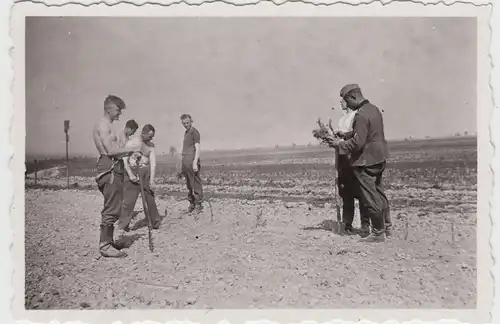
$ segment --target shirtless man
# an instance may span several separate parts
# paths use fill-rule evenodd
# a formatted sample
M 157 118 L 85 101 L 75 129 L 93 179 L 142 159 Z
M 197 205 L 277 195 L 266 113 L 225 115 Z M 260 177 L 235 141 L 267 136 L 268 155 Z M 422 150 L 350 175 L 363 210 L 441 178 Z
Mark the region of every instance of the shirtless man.
M 101 212 L 100 236 L 99 249 L 102 256 L 107 257 L 124 257 L 128 255 L 124 252 L 120 250 L 124 247 L 114 242 L 114 223 L 118 220 L 121 211 L 124 171 L 123 163 L 121 158 L 134 150 L 130 148 L 119 148 L 119 140 L 111 124 L 119 118 L 125 108 L 125 104 L 123 100 L 117 96 L 109 95 L 104 102 L 104 115 L 93 128 L 93 137 L 97 150 L 100 155 L 97 164 L 97 173 L 96 180 L 98 187 L 104 198 L 104 206 Z
M 124 157 L 124 165 L 126 170 L 123 195 L 123 202 L 121 214 L 118 224 L 118 228 L 127 232 L 130 230 L 129 225 L 132 218 L 132 213 L 141 190 L 138 178 L 140 176 L 144 187 L 145 199 L 150 216 L 152 220 L 152 225 L 154 229 L 158 229 L 160 225 L 161 220 L 155 200 L 154 190 L 155 186 L 156 156 L 152 140 L 155 134 L 155 129 L 150 123 L 143 127 L 140 137 L 133 138 L 127 143 L 125 147 L 134 149 L 134 153 L 129 157 Z
M 136 121 L 132 119 L 127 121 L 123 130 L 120 134 L 119 139 L 119 147 L 124 147 L 126 143 L 130 140 L 131 136 L 133 136 L 137 130 L 138 129 L 138 125 Z

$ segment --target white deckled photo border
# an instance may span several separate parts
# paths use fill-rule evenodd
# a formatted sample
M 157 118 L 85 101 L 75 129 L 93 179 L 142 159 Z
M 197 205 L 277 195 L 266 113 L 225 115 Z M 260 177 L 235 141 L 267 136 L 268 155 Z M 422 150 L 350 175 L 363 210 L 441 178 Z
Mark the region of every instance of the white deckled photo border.
M 493 259 L 498 253 L 498 229 L 494 220 L 499 211 L 498 205 L 493 197 L 500 198 L 490 174 L 498 180 L 498 154 L 494 157 L 493 145 L 499 133 L 498 113 L 493 98 L 499 98 L 499 68 L 493 69 L 492 60 L 498 65 L 500 61 L 494 54 L 498 55 L 499 50 L 491 47 L 500 40 L 492 38 L 500 21 L 498 4 L 490 5 L 486 1 L 470 2 L 444 2 L 428 5 L 417 2 L 364 3 L 357 1 L 351 1 L 325 6 L 312 5 L 323 1 L 289 2 L 267 2 L 247 1 L 245 6 L 231 5 L 244 3 L 228 1 L 201 4 L 203 0 L 182 2 L 174 1 L 172 6 L 161 5 L 170 2 L 157 0 L 150 2 L 157 4 L 140 6 L 148 1 L 109 1 L 99 4 L 94 1 L 33 1 L 19 2 L 11 8 L 7 0 L 1 5 L 10 11 L 10 21 L 3 22 L 10 27 L 9 33 L 2 33 L 4 49 L 13 47 L 11 52 L 4 51 L 2 59 L 3 66 L 2 87 L 5 109 L 0 110 L 3 131 L 7 133 L 2 137 L 2 176 L 5 193 L 1 195 L 3 211 L 10 215 L 2 228 L 4 262 L 9 263 L 3 270 L 3 299 L 8 305 L 4 308 L 20 323 L 109 323 L 228 323 L 345 323 L 363 320 L 368 322 L 416 322 L 483 323 L 496 322 L 493 317 L 494 289 L 497 278 L 492 276 L 495 269 Z M 477 17 L 478 37 L 477 87 L 478 181 L 477 262 L 477 308 L 472 310 L 374 309 L 319 310 L 300 309 L 284 310 L 273 309 L 243 310 L 101 310 L 85 311 L 81 310 L 25 311 L 24 306 L 24 170 L 25 147 L 24 30 L 26 16 L 215 16 L 378 16 L 391 17 L 398 16 L 415 17 L 464 16 Z M 11 322 L 8 317 L 2 323 Z

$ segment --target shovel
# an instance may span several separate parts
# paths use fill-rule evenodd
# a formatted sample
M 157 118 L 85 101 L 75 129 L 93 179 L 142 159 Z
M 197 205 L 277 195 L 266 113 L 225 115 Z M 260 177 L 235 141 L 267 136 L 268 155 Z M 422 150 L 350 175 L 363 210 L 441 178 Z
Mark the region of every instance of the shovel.
M 342 236 L 345 235 L 345 225 L 342 218 L 341 205 L 338 191 L 339 167 L 339 155 L 338 148 L 335 148 L 335 187 L 334 192 L 336 207 L 337 224 L 338 230 L 338 234 Z
M 142 176 L 138 173 L 139 183 L 141 192 L 141 196 L 143 207 L 143 208 L 146 218 L 148 226 L 148 230 L 149 248 L 152 253 L 154 249 L 152 233 L 152 222 L 145 196 L 144 181 Z M 139 167 L 138 170 L 139 172 Z

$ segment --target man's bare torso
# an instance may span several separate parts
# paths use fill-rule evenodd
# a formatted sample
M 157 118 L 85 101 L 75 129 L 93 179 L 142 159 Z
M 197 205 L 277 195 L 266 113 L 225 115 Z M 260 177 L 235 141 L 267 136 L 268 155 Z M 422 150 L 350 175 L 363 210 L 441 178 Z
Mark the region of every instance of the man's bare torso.
M 123 148 L 130 139 L 125 133 L 123 130 L 122 132 L 120 132 L 118 139 L 118 143 L 119 147 Z
M 109 155 L 104 145 L 104 141 L 109 138 L 113 146 L 118 146 L 118 138 L 114 129 L 111 122 L 102 117 L 94 127 L 93 132 L 93 137 L 96 148 L 99 154 L 104 155 Z

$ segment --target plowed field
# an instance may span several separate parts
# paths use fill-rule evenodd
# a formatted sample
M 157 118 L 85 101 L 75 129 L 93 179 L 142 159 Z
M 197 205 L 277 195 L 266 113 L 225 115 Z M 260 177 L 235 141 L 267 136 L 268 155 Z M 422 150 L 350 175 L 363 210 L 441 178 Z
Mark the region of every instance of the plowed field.
M 391 145 L 391 159 L 384 175 L 395 231 L 394 236 L 384 243 L 368 244 L 358 242 L 358 237 L 340 236 L 331 231 L 335 228 L 334 176 L 330 150 L 319 148 L 298 148 L 287 151 L 219 152 L 202 155 L 202 173 L 207 200 L 203 214 L 198 218 L 180 213 L 187 205 L 183 183 L 177 180 L 175 158 L 160 158 L 157 203 L 164 218 L 160 229 L 153 231 L 155 250 L 150 253 L 140 198 L 137 203 L 133 230 L 121 238 L 128 243 L 128 257 L 123 259 L 101 259 L 97 249 L 102 198 L 92 182 L 94 159 L 74 159 L 70 166 L 70 189 L 66 188 L 65 172 L 58 176 L 26 180 L 26 294 L 25 305 L 27 309 L 178 308 L 365 308 L 369 307 L 410 308 L 474 308 L 476 304 L 476 190 L 477 158 L 476 139 L 461 138 L 441 141 L 402 142 Z M 44 161 L 45 168 L 55 165 L 61 161 Z

